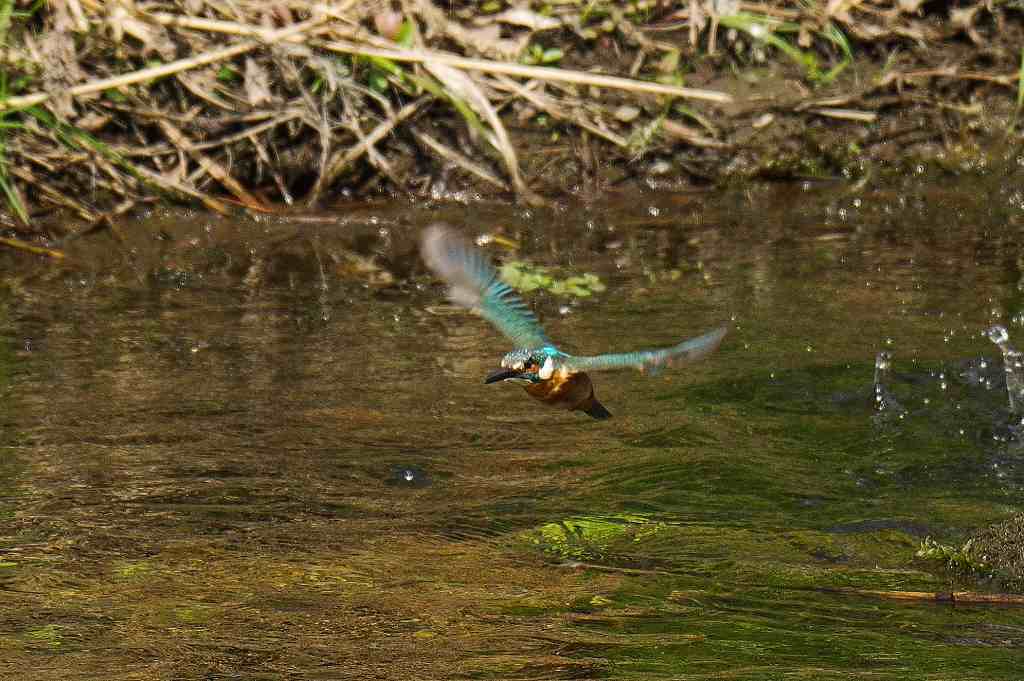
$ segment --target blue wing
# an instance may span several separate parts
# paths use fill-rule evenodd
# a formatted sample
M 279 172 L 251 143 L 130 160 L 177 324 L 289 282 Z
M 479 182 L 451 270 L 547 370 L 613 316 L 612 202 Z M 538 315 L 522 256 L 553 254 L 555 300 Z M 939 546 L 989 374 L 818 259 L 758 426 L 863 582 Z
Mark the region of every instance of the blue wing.
M 572 372 L 610 369 L 633 368 L 654 373 L 665 367 L 697 361 L 705 357 L 717 349 L 727 332 L 727 327 L 723 326 L 698 337 L 687 340 L 669 348 L 616 354 L 607 354 L 591 357 L 567 356 L 561 363 Z
M 424 230 L 421 243 L 422 256 L 427 265 L 450 286 L 449 295 L 455 303 L 474 310 L 490 322 L 519 348 L 536 348 L 553 345 L 544 333 L 535 315 L 509 286 L 500 280 L 496 271 L 482 253 L 448 228 L 439 224 L 432 224 Z

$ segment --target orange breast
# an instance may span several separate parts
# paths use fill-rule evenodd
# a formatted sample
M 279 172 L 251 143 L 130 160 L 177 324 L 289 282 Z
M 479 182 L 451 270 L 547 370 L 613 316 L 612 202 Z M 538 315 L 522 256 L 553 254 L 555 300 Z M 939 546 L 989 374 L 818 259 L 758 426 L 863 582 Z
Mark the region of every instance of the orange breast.
M 557 371 L 549 380 L 525 386 L 526 391 L 535 398 L 550 405 L 570 409 L 575 409 L 590 398 L 593 392 L 592 384 L 587 373 L 578 373 L 570 374 L 564 371 Z

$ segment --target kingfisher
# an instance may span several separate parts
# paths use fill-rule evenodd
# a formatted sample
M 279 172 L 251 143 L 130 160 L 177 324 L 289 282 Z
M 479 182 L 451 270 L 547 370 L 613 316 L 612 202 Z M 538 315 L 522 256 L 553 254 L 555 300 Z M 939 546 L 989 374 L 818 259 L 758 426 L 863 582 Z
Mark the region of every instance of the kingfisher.
M 716 350 L 728 331 L 724 326 L 667 348 L 590 356 L 574 356 L 561 351 L 549 340 L 534 314 L 509 285 L 501 281 L 497 272 L 480 250 L 474 247 L 445 225 L 432 223 L 422 233 L 421 254 L 428 267 L 449 285 L 449 296 L 454 303 L 477 312 L 509 339 L 515 347 L 502 358 L 500 368 L 489 373 L 484 380 L 485 384 L 504 382 L 521 384 L 532 397 L 551 406 L 581 411 L 595 419 L 607 419 L 612 415 L 596 398 L 588 371 L 634 368 L 654 373 L 663 368 L 700 360 Z

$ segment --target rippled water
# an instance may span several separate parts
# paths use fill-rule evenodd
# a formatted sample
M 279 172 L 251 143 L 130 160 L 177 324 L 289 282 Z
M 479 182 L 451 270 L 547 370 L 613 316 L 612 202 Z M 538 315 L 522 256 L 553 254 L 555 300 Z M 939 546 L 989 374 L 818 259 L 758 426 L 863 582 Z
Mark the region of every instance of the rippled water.
M 998 321 L 1024 346 L 1022 208 L 1011 177 L 945 187 L 940 182 L 867 192 L 844 185 L 754 187 L 725 195 L 611 195 L 604 203 L 530 212 L 499 206 L 357 206 L 322 215 L 229 222 L 201 215 L 160 215 L 71 243 L 69 265 L 55 266 L 0 252 L 0 677 L 7 679 L 452 679 L 823 679 L 1017 679 L 1024 655 L 1024 609 L 898 601 L 879 592 L 951 590 L 948 575 L 914 555 L 926 535 L 954 545 L 976 529 L 1021 511 L 1024 454 L 993 437 L 1006 395 L 961 381 L 964 361 L 1000 355 L 980 332 Z M 537 292 L 525 295 L 566 350 L 593 353 L 670 344 L 732 319 L 733 330 L 716 356 L 701 364 L 652 377 L 623 372 L 595 376 L 598 394 L 615 418 L 605 422 L 545 409 L 513 386 L 482 385 L 508 346 L 484 321 L 450 306 L 415 254 L 417 230 L 438 218 L 473 236 L 498 235 L 522 244 L 517 253 L 496 239 L 486 247 L 495 258 L 548 266 L 555 277 L 594 272 L 608 288 L 582 299 Z M 878 413 L 872 403 L 874 358 L 881 349 L 894 354 L 894 390 L 904 417 Z

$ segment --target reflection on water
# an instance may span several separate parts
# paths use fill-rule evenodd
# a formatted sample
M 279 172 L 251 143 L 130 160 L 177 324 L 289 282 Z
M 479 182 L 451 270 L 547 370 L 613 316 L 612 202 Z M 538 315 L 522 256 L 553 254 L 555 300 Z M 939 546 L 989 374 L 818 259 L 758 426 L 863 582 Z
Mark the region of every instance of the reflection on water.
M 528 212 L 500 207 L 360 208 L 312 219 L 230 223 L 203 216 L 154 216 L 129 228 L 130 243 L 99 234 L 76 243 L 74 263 L 60 270 L 1 253 L 0 316 L 0 677 L 5 678 L 203 679 L 224 678 L 423 679 L 476 678 L 1017 678 L 1024 633 L 1023 611 L 884 600 L 867 591 L 947 591 L 949 580 L 913 557 L 925 535 L 955 543 L 970 530 L 1020 512 L 1024 459 L 992 437 L 1007 393 L 952 378 L 999 354 L 981 332 L 998 321 L 1020 337 L 1021 288 L 1020 209 L 999 187 L 969 187 L 955 193 L 919 188 L 852 196 L 843 188 L 769 188 L 718 197 L 644 196 L 587 208 Z M 601 397 L 616 418 L 606 422 L 542 408 L 517 389 L 481 383 L 508 347 L 486 323 L 449 306 L 416 257 L 417 229 L 439 217 L 470 233 L 491 230 L 523 245 L 517 257 L 564 275 L 594 273 L 608 288 L 586 299 L 528 295 L 553 338 L 571 351 L 594 353 L 671 344 L 732 318 L 734 331 L 711 360 L 652 378 L 630 373 L 601 375 Z M 878 419 L 878 387 L 904 410 L 900 418 Z M 893 354 L 884 387 L 874 362 L 881 351 Z

